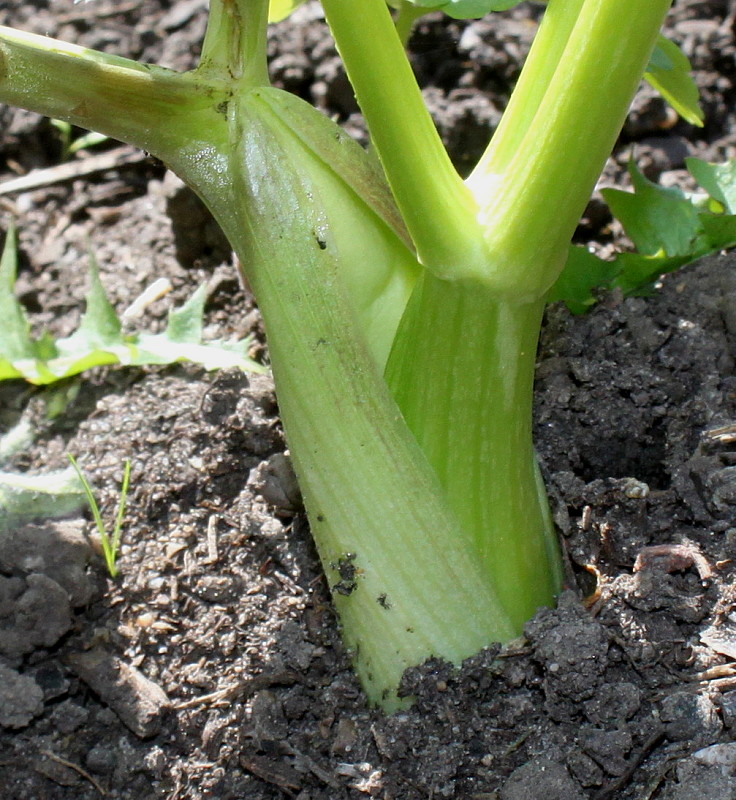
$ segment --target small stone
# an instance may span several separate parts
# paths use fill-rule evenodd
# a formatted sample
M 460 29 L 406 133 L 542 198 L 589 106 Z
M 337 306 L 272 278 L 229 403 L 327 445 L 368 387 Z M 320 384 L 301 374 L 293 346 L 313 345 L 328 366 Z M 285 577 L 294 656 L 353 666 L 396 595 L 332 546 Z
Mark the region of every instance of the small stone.
M 579 787 L 562 764 L 543 758 L 536 758 L 516 769 L 507 780 L 500 792 L 500 800 L 538 800 L 542 798 L 546 800 L 586 800 Z
M 691 739 L 700 744 L 709 744 L 717 738 L 723 728 L 716 707 L 710 699 L 704 695 L 685 692 L 676 692 L 663 700 L 660 716 L 665 725 L 665 732 L 668 738 L 673 741 L 685 741 Z
M 73 732 L 81 727 L 87 722 L 89 715 L 89 711 L 71 700 L 66 700 L 58 705 L 52 713 L 51 718 L 53 724 L 57 731 L 63 734 L 68 734 Z
M 692 754 L 692 758 L 699 763 L 709 766 L 717 766 L 723 768 L 727 772 L 733 774 L 736 770 L 736 743 L 730 742 L 731 743 L 716 744 L 701 749 Z
M 116 767 L 117 759 L 117 755 L 114 748 L 106 744 L 100 743 L 92 747 L 85 755 L 85 764 L 90 771 L 100 775 L 107 775 L 112 773 Z
M 43 691 L 33 679 L 5 666 L 0 663 L 0 726 L 13 729 L 25 728 L 34 717 L 40 715 L 43 710 Z
M 280 511 L 292 513 L 299 510 L 302 506 L 302 500 L 296 477 L 294 473 L 290 458 L 284 453 L 276 453 L 258 465 L 251 475 L 248 481 L 265 501 Z

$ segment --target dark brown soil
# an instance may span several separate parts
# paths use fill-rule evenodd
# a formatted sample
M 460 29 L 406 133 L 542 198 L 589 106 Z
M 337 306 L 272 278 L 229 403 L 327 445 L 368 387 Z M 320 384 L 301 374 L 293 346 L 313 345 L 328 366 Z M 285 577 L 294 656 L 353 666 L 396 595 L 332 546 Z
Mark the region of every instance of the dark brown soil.
M 117 499 L 124 457 L 132 460 L 132 482 L 118 580 L 110 581 L 90 540 L 91 525 L 81 515 L 9 525 L 0 536 L 0 785 L 7 800 L 186 799 L 415 800 L 726 800 L 736 798 L 736 519 L 736 260 L 722 254 L 669 277 L 650 299 L 607 296 L 588 317 L 572 318 L 561 306 L 549 309 L 539 356 L 536 434 L 570 575 L 558 609 L 541 611 L 516 643 L 483 652 L 458 669 L 432 662 L 405 675 L 405 690 L 418 698 L 413 709 L 387 717 L 367 706 L 340 645 L 334 615 L 290 473 L 270 377 L 186 367 L 96 370 L 65 387 L 74 398 L 60 417 L 46 418 L 45 394 L 18 383 L 0 384 L 0 434 L 22 419 L 30 421 L 36 440 L 0 468 L 40 475 L 64 468 L 70 451 L 89 475 L 109 517 Z M 12 214 L 20 227 L 21 267 L 17 288 L 35 327 L 66 336 L 78 322 L 85 285 L 87 240 L 98 258 L 105 287 L 119 312 L 159 276 L 170 279 L 173 291 L 147 308 L 143 326 L 160 330 L 168 308 L 207 282 L 206 337 L 257 336 L 256 355 L 266 357 L 257 308 L 238 280 L 227 243 L 199 202 L 157 163 L 142 161 L 22 193 L 0 194 L 4 228 Z M 479 22 L 461 23 L 430 15 L 410 41 L 415 65 L 443 135 L 461 170 L 472 163 L 504 106 L 540 9 L 530 5 Z M 684 156 L 734 156 L 734 6 L 724 0 L 688 0 L 677 3 L 669 31 L 692 58 L 709 121 L 701 131 L 676 120 L 645 87 L 640 94 L 604 180 L 623 184 L 625 163 L 632 150 L 649 177 L 685 185 Z M 183 69 L 193 64 L 204 27 L 206 0 L 101 0 L 76 6 L 69 0 L 0 4 L 0 23 Z M 316 4 L 308 4 L 293 20 L 274 27 L 270 44 L 274 82 L 310 99 L 361 138 L 365 130 Z M 5 108 L 0 111 L 0 181 L 59 163 L 59 137 L 47 120 Z M 621 232 L 594 198 L 577 235 L 603 249 L 622 244 Z

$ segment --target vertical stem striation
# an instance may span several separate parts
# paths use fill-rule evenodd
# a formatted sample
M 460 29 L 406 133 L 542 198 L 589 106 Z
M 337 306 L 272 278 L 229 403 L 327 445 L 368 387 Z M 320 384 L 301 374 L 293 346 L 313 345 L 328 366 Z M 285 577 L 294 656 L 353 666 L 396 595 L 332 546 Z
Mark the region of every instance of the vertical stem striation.
M 550 605 L 560 586 L 560 566 L 546 498 L 539 495 L 531 428 L 531 405 L 537 341 L 544 301 L 522 304 L 494 300 L 481 288 L 443 281 L 427 273 L 422 284 L 416 289 L 399 330 L 387 369 L 387 379 L 405 418 L 441 482 L 449 504 L 461 522 L 463 532 L 518 632 L 539 606 Z
M 580 0 L 550 0 L 547 23 L 542 30 L 552 40 L 556 32 L 565 48 L 550 47 L 556 61 L 547 62 L 541 50 L 528 61 L 508 109 L 511 119 L 504 122 L 468 182 L 481 210 L 479 216 L 490 258 L 486 275 L 488 285 L 529 300 L 543 296 L 560 273 L 572 235 L 608 156 L 614 145 L 654 47 L 671 0 L 583 0 L 573 25 L 572 14 Z M 546 87 L 540 98 L 539 85 Z

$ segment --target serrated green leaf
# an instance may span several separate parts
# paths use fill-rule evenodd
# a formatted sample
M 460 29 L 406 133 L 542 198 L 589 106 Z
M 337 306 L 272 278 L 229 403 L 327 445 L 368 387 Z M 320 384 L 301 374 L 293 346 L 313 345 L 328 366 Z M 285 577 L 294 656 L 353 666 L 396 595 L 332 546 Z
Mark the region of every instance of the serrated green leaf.
M 630 162 L 629 169 L 634 187 L 634 193 L 613 189 L 603 189 L 602 193 L 613 214 L 620 220 L 627 234 L 641 253 L 645 255 L 654 255 L 662 249 L 667 257 L 683 256 L 703 249 L 705 243 L 701 241 L 704 234 L 698 211 L 677 187 L 662 187 L 646 179 L 639 171 L 634 164 Z
M 123 366 L 164 365 L 180 361 L 196 362 L 208 370 L 233 367 L 256 372 L 265 372 L 264 368 L 248 357 L 251 338 L 235 343 L 219 342 L 202 343 L 202 320 L 207 289 L 201 285 L 181 308 L 170 311 L 166 330 L 160 334 L 123 335 L 120 322 L 102 286 L 97 265 L 91 254 L 89 261 L 90 287 L 86 296 L 87 307 L 77 330 L 69 337 L 55 341 L 46 333 L 36 341 L 30 339 L 28 325 L 23 309 L 13 295 L 15 272 L 14 239 L 12 235 L 0 263 L 0 312 L 15 325 L 12 332 L 22 331 L 21 346 L 12 351 L 3 334 L 0 340 L 0 380 L 20 378 L 37 385 L 47 385 L 99 366 L 118 364 Z
M 56 344 L 60 353 L 77 350 L 83 347 L 90 349 L 102 349 L 120 344 L 122 340 L 121 331 L 122 327 L 114 308 L 109 300 L 99 277 L 99 268 L 94 255 L 90 252 L 88 256 L 88 272 L 90 285 L 85 298 L 86 308 L 77 330 L 74 335 L 65 340 L 63 346 L 61 341 Z
M 23 308 L 15 296 L 14 289 L 17 271 L 17 251 L 15 225 L 11 222 L 8 227 L 0 262 L 0 318 L 3 322 L 0 334 L 0 359 L 11 362 L 18 359 L 35 357 L 34 347 L 30 334 L 30 327 Z M 0 373 L 4 371 L 0 360 Z
M 732 214 L 736 213 L 736 158 L 720 164 L 710 163 L 693 157 L 689 157 L 684 160 L 688 170 L 702 188 L 707 191 L 710 196 L 722 204 L 725 210 Z
M 585 313 L 597 301 L 592 289 L 610 286 L 620 268 L 615 262 L 601 259 L 583 247 L 571 245 L 568 252 L 568 256 L 564 269 L 548 294 L 548 302 L 563 301 L 574 315 Z
M 626 294 L 646 293 L 660 277 L 712 252 L 736 246 L 736 213 L 722 213 L 736 210 L 736 160 L 714 165 L 691 157 L 686 161 L 689 171 L 708 194 L 685 194 L 677 188 L 663 188 L 649 181 L 630 163 L 629 168 L 635 193 L 612 189 L 601 191 L 612 212 L 622 223 L 627 233 L 640 252 L 619 254 L 612 262 L 603 262 L 580 248 L 572 248 L 566 266 L 550 293 L 549 300 L 564 300 L 573 313 L 581 313 L 596 302 L 592 290 L 601 285 L 619 288 Z
M 693 260 L 698 256 L 691 255 L 668 257 L 661 250 L 658 254 L 646 255 L 635 253 L 622 253 L 614 260 L 618 267 L 618 274 L 612 283 L 613 287 L 621 289 L 626 295 L 645 293 L 660 276 L 677 269 Z
M 169 310 L 166 334 L 168 341 L 180 343 L 199 343 L 202 335 L 202 321 L 206 296 L 206 287 L 202 284 L 181 308 Z
M 675 110 L 684 119 L 691 124 L 699 127 L 703 125 L 704 115 L 699 103 L 699 91 L 691 75 L 691 66 L 689 60 L 676 44 L 660 35 L 644 76 L 647 81 Z

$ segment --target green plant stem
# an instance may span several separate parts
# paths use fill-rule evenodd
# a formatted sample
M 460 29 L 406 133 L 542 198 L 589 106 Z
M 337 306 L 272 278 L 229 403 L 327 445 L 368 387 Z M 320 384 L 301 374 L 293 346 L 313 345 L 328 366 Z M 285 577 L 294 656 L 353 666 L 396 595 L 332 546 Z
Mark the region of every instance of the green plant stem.
M 565 2 L 551 2 L 545 11 L 519 78 L 500 122 L 486 151 L 476 166 L 471 177 L 467 182 L 472 187 L 476 180 L 502 172 L 517 151 L 523 138 L 531 128 L 542 100 L 548 89 L 585 0 L 565 0 Z
M 543 295 L 561 272 L 571 236 L 608 155 L 612 149 L 654 47 L 671 0 L 584 0 L 571 29 L 571 13 L 578 0 L 550 0 L 545 35 L 554 40 L 556 31 L 565 45 L 551 76 L 550 64 L 539 55 L 529 61 L 513 102 L 508 130 L 492 141 L 488 151 L 467 181 L 477 199 L 490 257 L 487 274 L 488 284 L 530 300 Z M 523 134 L 513 150 L 510 140 L 517 132 Z M 547 88 L 540 99 L 537 83 Z M 520 113 L 521 123 L 513 121 L 514 113 Z
M 434 654 L 458 662 L 492 641 L 508 639 L 515 631 L 464 538 L 456 535 L 460 523 L 447 505 L 437 480 L 399 412 L 362 337 L 340 281 L 341 260 L 329 238 L 323 249 L 314 244 L 314 230 L 325 229 L 325 183 L 310 176 L 308 159 L 293 157 L 290 132 L 270 115 L 258 92 L 244 99 L 237 116 L 241 146 L 236 156 L 237 197 L 205 195 L 233 241 L 264 316 L 282 418 L 317 544 L 331 588 L 341 583 L 340 564 L 350 563 L 357 569 L 354 588 L 334 591 L 346 642 L 368 695 L 389 709 L 397 707 L 395 690 L 404 669 Z M 274 171 L 273 164 L 289 163 L 294 169 Z M 300 264 L 298 269 L 281 269 L 283 261 Z M 243 210 L 239 216 L 231 216 L 232 205 Z
M 270 85 L 267 62 L 267 46 L 268 0 L 210 0 L 208 21 L 198 69 L 199 74 L 211 73 L 219 77 L 228 76 L 235 83 L 251 86 Z
M 324 0 L 323 5 L 326 16 L 360 105 L 367 119 L 372 141 L 378 153 L 397 202 L 423 264 L 442 276 L 475 274 L 477 265 L 484 260 L 481 231 L 476 221 L 477 208 L 471 194 L 453 167 L 425 105 L 385 0 Z
M 545 498 L 541 496 L 531 437 L 531 405 L 534 359 L 545 293 L 561 270 L 574 227 L 613 143 L 655 43 L 669 0 L 552 0 L 539 36 L 497 136 L 468 182 L 479 202 L 487 252 L 483 275 L 476 281 L 453 281 L 429 274 L 419 283 L 400 326 L 385 373 L 405 419 L 438 476 L 448 500 L 514 624 L 520 627 L 537 606 L 549 603 L 562 580 Z M 371 125 L 371 109 L 363 109 Z
M 478 288 L 441 280 L 427 272 L 415 292 L 403 319 L 387 368 L 387 379 L 405 419 L 430 462 L 472 548 L 518 632 L 539 606 L 551 604 L 560 587 L 560 563 L 546 498 L 540 491 L 531 430 L 531 404 L 537 340 L 544 301 L 522 304 L 494 300 Z
M 165 159 L 207 203 L 231 241 L 264 314 L 282 418 L 329 583 L 334 589 L 342 579 L 340 565 L 346 558 L 357 570 L 354 590 L 335 596 L 348 644 L 369 697 L 390 710 L 400 704 L 395 691 L 404 669 L 435 655 L 457 663 L 489 643 L 510 638 L 516 631 L 470 548 L 432 470 L 391 397 L 345 285 L 339 241 L 351 238 L 335 234 L 326 195 L 340 194 L 325 186 L 338 178 L 264 98 L 277 90 L 251 88 L 209 69 L 181 76 L 150 69 L 36 37 L 0 30 L 0 98 L 141 144 Z M 376 242 L 354 243 L 364 265 Z M 340 147 L 339 131 L 335 126 L 330 146 Z M 173 111 L 183 130 L 171 132 Z M 216 53 L 218 40 L 211 33 L 209 47 Z M 120 99 L 120 86 L 125 87 L 125 105 Z
M 226 83 L 178 73 L 152 65 L 143 65 L 131 60 L 0 26 L 0 100 L 107 135 L 138 146 L 165 160 L 177 154 L 193 160 L 204 146 L 199 132 L 220 115 L 218 108 L 230 96 Z
M 503 134 L 498 140 L 500 174 L 491 152 L 467 188 L 456 174 L 425 108 L 384 0 L 323 0 L 326 11 L 393 190 L 423 262 L 432 270 L 416 288 L 391 353 L 387 374 L 398 404 L 393 400 L 346 292 L 330 216 L 326 173 L 306 157 L 296 133 L 269 112 L 262 66 L 248 67 L 245 57 L 263 63 L 263 33 L 240 31 L 247 20 L 260 24 L 264 0 L 217 0 L 200 69 L 183 75 L 0 29 L 0 98 L 142 146 L 163 159 L 205 199 L 233 244 L 264 313 L 282 415 L 318 545 L 359 673 L 371 698 L 394 708 L 401 671 L 433 654 L 457 662 L 490 642 L 510 638 L 539 603 L 549 602 L 560 578 L 530 441 L 531 373 L 544 293 L 560 269 L 572 231 L 614 138 L 655 40 L 668 0 L 585 0 L 574 25 L 559 23 L 567 42 L 554 70 L 543 71 L 544 94 L 515 101 L 523 137 L 515 153 Z M 339 589 L 346 561 L 356 568 L 354 586 L 343 597 Z M 507 570 L 528 585 L 498 588 L 493 585 Z M 436 427 L 440 416 L 450 435 Z

